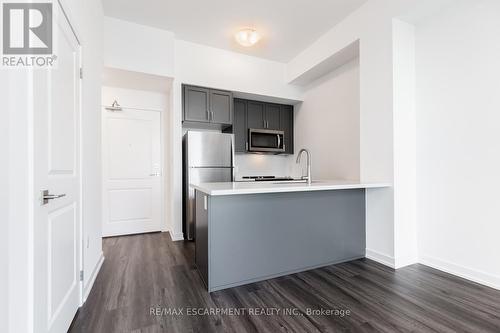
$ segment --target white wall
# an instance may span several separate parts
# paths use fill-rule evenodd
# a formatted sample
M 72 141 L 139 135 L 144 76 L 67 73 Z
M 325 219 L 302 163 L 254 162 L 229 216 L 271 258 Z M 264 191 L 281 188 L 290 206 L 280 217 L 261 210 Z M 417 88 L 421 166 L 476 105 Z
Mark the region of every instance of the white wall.
M 104 22 L 104 62 L 105 66 L 138 72 L 148 73 L 163 76 L 172 77 L 174 72 L 174 34 L 168 31 L 129 22 L 109 17 L 105 17 Z
M 398 268 L 418 262 L 417 242 L 416 209 L 416 127 L 415 104 L 415 31 L 414 26 L 394 18 L 393 23 L 393 123 L 394 131 L 393 135 L 394 165 L 394 217 L 396 222 L 394 226 L 394 239 L 395 267 Z
M 217 88 L 269 96 L 299 100 L 301 96 L 301 88 L 285 83 L 285 64 L 277 62 L 233 52 L 175 39 L 175 79 L 187 83 Z
M 496 0 L 482 0 L 472 1 L 460 0 L 456 5 L 418 25 L 416 31 L 417 105 L 417 205 L 419 252 L 421 262 L 495 287 L 500 289 L 500 243 L 498 239 L 500 232 L 500 201 L 498 191 L 500 184 L 500 99 L 500 60 L 500 19 L 500 2 Z
M 402 6 L 398 1 L 387 0 L 368 2 L 322 36 L 318 40 L 292 60 L 287 66 L 287 79 L 292 81 L 317 67 L 324 60 L 358 40 L 360 44 L 360 180 L 367 182 L 374 181 L 393 182 L 393 132 L 392 105 L 393 101 L 392 70 L 392 19 Z M 394 267 L 394 195 L 392 189 L 368 190 L 366 200 L 367 256 Z
M 394 96 L 400 92 L 394 90 L 394 73 L 393 50 L 396 44 L 393 38 L 393 19 L 400 17 L 417 19 L 441 7 L 450 0 L 371 0 L 350 15 L 289 62 L 286 69 L 287 81 L 291 82 L 299 78 L 308 77 L 308 73 L 315 72 L 322 63 L 358 40 L 360 47 L 360 180 L 366 182 L 375 181 L 394 182 L 394 168 L 402 165 L 400 160 L 404 155 L 394 155 L 394 134 L 402 124 L 394 123 Z M 396 259 L 399 255 L 395 246 L 395 237 L 399 237 L 396 225 L 404 222 L 397 215 L 395 220 L 395 201 L 400 200 L 394 196 L 404 196 L 406 190 L 394 191 L 394 186 L 406 186 L 395 182 L 393 188 L 368 190 L 366 198 L 367 256 L 390 266 L 397 267 Z M 404 39 L 398 41 L 404 44 Z
M 9 152 L 9 137 L 10 133 L 9 129 L 10 109 L 8 105 L 9 101 L 9 75 L 7 71 L 0 76 L 0 116 L 2 120 L 0 123 L 0 211 L 0 221 L 2 221 L 2 231 L 0 234 L 0 332 L 7 332 L 9 321 L 9 237 L 9 177 L 10 173 L 8 160 Z
M 167 110 L 168 106 L 167 89 L 163 92 L 124 88 L 112 86 L 102 86 L 102 106 L 110 106 L 116 99 L 122 107 L 133 108 L 149 110 Z
M 360 169 L 359 86 L 359 59 L 355 59 L 332 72 L 318 79 L 308 86 L 304 95 L 304 102 L 295 107 L 295 149 L 297 153 L 302 147 L 310 150 L 312 157 L 312 171 L 313 179 L 335 179 L 360 180 Z M 294 175 L 301 174 L 301 168 L 295 166 L 295 161 L 293 159 Z M 302 162 L 303 167 L 306 162 Z

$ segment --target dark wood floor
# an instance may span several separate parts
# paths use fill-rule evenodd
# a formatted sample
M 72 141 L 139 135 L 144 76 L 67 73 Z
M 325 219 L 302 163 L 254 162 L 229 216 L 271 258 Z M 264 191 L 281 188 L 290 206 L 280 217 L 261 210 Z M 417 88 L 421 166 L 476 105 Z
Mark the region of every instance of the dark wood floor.
M 370 260 L 358 260 L 208 294 L 194 266 L 194 244 L 187 242 L 172 242 L 168 234 L 157 233 L 105 239 L 103 245 L 106 259 L 88 299 L 77 315 L 71 327 L 70 332 L 304 332 L 500 332 L 500 292 L 418 264 L 395 271 Z M 195 308 L 231 311 L 240 310 L 240 314 L 191 315 Z M 307 308 L 333 310 L 330 315 L 307 315 Z M 151 315 L 151 308 L 164 313 Z M 174 310 L 182 309 L 183 314 L 174 314 Z M 272 315 L 263 314 L 264 309 Z

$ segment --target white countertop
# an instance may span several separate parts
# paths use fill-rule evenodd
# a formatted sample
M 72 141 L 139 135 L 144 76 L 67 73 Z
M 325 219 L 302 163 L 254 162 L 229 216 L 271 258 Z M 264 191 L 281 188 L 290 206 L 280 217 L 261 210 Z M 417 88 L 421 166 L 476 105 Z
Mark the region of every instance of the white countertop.
M 191 184 L 193 188 L 209 195 L 218 196 L 245 194 L 273 193 L 294 192 L 317 191 L 353 189 L 383 188 L 393 186 L 389 183 L 362 183 L 354 181 L 340 180 L 327 180 L 323 181 L 314 181 L 310 186 L 306 183 L 260 182 L 230 182 L 208 183 L 201 183 L 197 185 Z

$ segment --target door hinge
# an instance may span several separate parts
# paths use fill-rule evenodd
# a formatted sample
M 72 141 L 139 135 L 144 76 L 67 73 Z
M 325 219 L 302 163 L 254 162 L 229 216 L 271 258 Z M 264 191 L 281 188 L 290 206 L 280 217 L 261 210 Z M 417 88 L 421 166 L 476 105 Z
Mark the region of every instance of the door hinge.
M 83 79 L 83 68 L 81 67 L 79 71 L 80 79 Z
M 84 272 L 82 269 L 80 272 L 80 281 L 83 281 L 84 279 Z

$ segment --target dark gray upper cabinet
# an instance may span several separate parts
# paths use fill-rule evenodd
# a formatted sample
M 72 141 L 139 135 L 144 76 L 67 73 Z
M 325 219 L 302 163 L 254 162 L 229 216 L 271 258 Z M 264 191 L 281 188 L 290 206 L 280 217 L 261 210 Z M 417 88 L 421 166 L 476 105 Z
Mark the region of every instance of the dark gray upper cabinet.
M 216 90 L 210 90 L 210 107 L 209 111 L 211 112 L 211 122 L 222 124 L 232 124 L 233 112 L 233 100 L 231 92 Z
M 233 132 L 235 140 L 235 152 L 248 152 L 248 131 L 250 128 L 257 129 L 263 129 L 280 130 L 284 131 L 285 154 L 294 154 L 294 116 L 293 111 L 294 109 L 292 105 L 284 105 L 240 99 L 234 99 L 234 113 L 233 126 L 224 132 Z
M 280 130 L 284 130 L 284 136 L 285 154 L 294 154 L 294 120 L 293 105 L 281 105 L 280 110 Z
M 209 104 L 210 90 L 206 88 L 197 87 L 189 86 L 184 86 L 183 92 L 184 100 L 184 121 L 209 122 Z
M 261 129 L 269 129 L 280 130 L 280 105 L 276 104 L 267 103 L 254 101 L 247 101 L 248 107 L 247 111 L 248 123 L 248 128 Z
M 248 134 L 247 117 L 247 101 L 239 99 L 234 99 L 234 111 L 233 128 L 235 147 L 235 152 L 247 152 L 247 138 Z
M 265 110 L 264 108 L 265 104 L 261 102 L 249 101 L 247 101 L 247 122 L 248 128 L 262 129 L 265 128 Z
M 272 104 L 266 103 L 265 106 L 265 122 L 266 120 L 265 127 L 266 129 L 279 130 L 280 130 L 280 105 L 276 104 Z
M 208 123 L 227 125 L 231 125 L 233 118 L 233 97 L 231 92 L 200 87 L 185 85 L 183 87 L 183 121 L 189 122 Z

